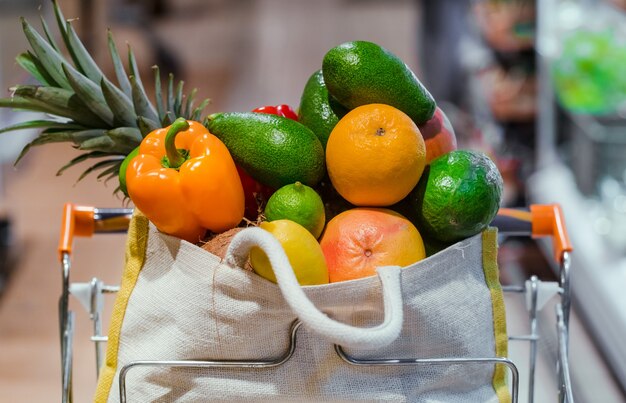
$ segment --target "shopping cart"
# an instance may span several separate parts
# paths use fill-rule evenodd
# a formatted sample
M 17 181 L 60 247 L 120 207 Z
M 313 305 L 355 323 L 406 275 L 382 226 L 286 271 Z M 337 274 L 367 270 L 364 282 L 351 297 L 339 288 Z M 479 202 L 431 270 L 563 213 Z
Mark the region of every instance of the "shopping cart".
M 533 276 L 523 284 L 503 286 L 504 292 L 525 294 L 529 321 L 529 333 L 522 335 L 510 335 L 509 340 L 529 342 L 528 381 L 528 403 L 534 402 L 535 374 L 538 351 L 538 313 L 542 307 L 540 301 L 553 294 L 559 297 L 556 306 L 556 336 L 557 342 L 556 377 L 559 402 L 573 403 L 568 356 L 569 316 L 571 299 L 570 278 L 570 254 L 572 250 L 566 230 L 562 212 L 559 205 L 531 205 L 528 210 L 502 208 L 492 223 L 503 236 L 521 236 L 537 238 L 552 237 L 554 259 L 559 268 L 559 282 L 545 282 Z M 110 233 L 125 233 L 134 210 L 127 208 L 98 208 L 66 204 L 63 211 L 59 253 L 63 275 L 62 292 L 59 305 L 60 333 L 61 337 L 62 403 L 72 402 L 72 370 L 75 315 L 69 308 L 70 294 L 77 298 L 87 310 L 93 323 L 93 334 L 91 338 L 95 345 L 96 374 L 101 369 L 103 357 L 103 344 L 108 340 L 102 331 L 102 316 L 105 294 L 118 292 L 119 287 L 105 284 L 96 277 L 87 283 L 70 283 L 72 249 L 74 237 L 89 237 L 95 234 Z M 504 364 L 510 371 L 511 394 L 513 403 L 519 401 L 519 367 L 507 357 L 468 357 L 425 359 L 402 359 L 362 360 L 351 357 L 339 346 L 335 346 L 335 351 L 347 364 L 360 366 L 431 365 L 473 364 Z M 275 360 L 265 361 L 187 361 L 141 361 L 131 362 L 121 369 L 119 377 L 120 402 L 126 402 L 126 379 L 128 372 L 137 367 L 249 368 L 265 368 L 279 366 L 288 361 L 296 349 L 296 336 L 300 324 L 296 320 L 291 329 L 291 343 L 285 355 Z

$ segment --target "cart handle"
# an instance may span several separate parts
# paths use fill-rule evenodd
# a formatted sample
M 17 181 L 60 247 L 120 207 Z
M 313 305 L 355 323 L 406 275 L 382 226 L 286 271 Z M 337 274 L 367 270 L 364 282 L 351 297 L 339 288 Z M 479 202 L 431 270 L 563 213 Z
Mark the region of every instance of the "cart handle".
M 572 248 L 566 228 L 562 211 L 559 204 L 548 204 L 546 205 L 530 205 L 529 209 L 500 208 L 491 225 L 498 227 L 500 231 L 509 235 L 522 235 L 537 238 L 552 236 L 555 261 L 563 264 L 564 252 L 571 252 Z M 58 251 L 60 259 L 65 255 L 71 255 L 74 236 L 85 237 L 90 237 L 95 233 L 123 232 L 127 230 L 133 210 L 132 208 L 98 208 L 65 203 L 63 210 L 61 232 Z
M 74 237 L 90 237 L 95 233 L 117 233 L 126 231 L 133 211 L 131 208 L 98 208 L 87 206 L 77 205 L 70 203 L 66 203 L 63 208 L 61 228 L 58 249 L 61 262 L 64 256 L 71 255 Z
M 539 238 L 551 236 L 553 240 L 553 250 L 555 261 L 561 264 L 563 263 L 565 252 L 571 252 L 573 249 L 568 235 L 562 210 L 560 204 L 549 204 L 545 205 L 531 204 L 529 210 L 505 208 L 500 209 L 496 218 L 492 224 L 502 229 L 502 227 L 519 229 L 521 234 L 525 232 L 535 238 Z M 525 228 L 529 226 L 529 231 Z
M 553 240 L 553 251 L 555 260 L 562 264 L 564 258 L 565 252 L 571 252 L 573 249 L 566 229 L 564 216 L 560 204 L 551 204 L 549 205 L 531 205 L 530 210 L 533 217 L 532 234 L 533 238 L 538 238 L 546 236 L 552 236 Z

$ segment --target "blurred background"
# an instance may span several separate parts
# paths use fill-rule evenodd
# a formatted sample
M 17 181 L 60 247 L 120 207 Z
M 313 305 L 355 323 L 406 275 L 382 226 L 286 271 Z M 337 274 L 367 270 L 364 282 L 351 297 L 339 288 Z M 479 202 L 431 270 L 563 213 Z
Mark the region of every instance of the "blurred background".
M 399 56 L 414 70 L 452 122 L 460 148 L 478 149 L 488 153 L 497 163 L 505 180 L 504 206 L 520 207 L 535 203 L 561 203 L 574 247 L 572 284 L 574 295 L 570 342 L 574 395 L 579 402 L 625 402 L 626 384 L 626 208 L 626 2 L 622 0 L 320 0 L 58 0 L 66 18 L 71 19 L 88 49 L 108 76 L 113 76 L 113 64 L 108 57 L 106 29 L 110 28 L 120 51 L 131 44 L 144 77 L 151 77 L 153 64 L 185 81 L 185 89 L 198 88 L 198 98 L 211 98 L 206 112 L 247 111 L 263 105 L 289 104 L 296 110 L 307 78 L 319 68 L 326 50 L 348 40 L 373 40 Z M 79 153 L 66 143 L 33 147 L 15 168 L 13 163 L 24 146 L 39 134 L 35 129 L 0 134 L 0 402 L 59 401 L 61 392 L 60 357 L 57 306 L 62 285 L 56 248 L 63 204 L 67 202 L 102 207 L 123 207 L 125 202 L 113 193 L 117 184 L 97 180 L 93 175 L 77 182 L 81 168 L 71 168 L 58 177 L 55 172 Z M 16 63 L 14 57 L 28 48 L 19 20 L 20 15 L 38 27 L 40 15 L 54 27 L 51 3 L 40 0 L 0 0 L 0 87 L 3 97 L 10 97 L 10 86 L 31 80 Z M 76 241 L 72 281 L 88 281 L 95 276 L 110 284 L 118 284 L 123 263 L 124 237 L 114 235 Z M 503 283 L 519 284 L 533 274 L 548 282 L 556 278 L 548 244 L 528 239 L 502 239 L 500 257 Z M 76 301 L 71 301 L 78 320 L 74 358 L 75 401 L 90 401 L 96 383 L 89 316 Z M 541 311 L 538 380 L 535 402 L 556 401 L 554 364 L 556 355 L 553 305 Z M 507 299 L 508 323 L 512 333 L 528 331 L 524 300 Z M 26 120 L 25 113 L 0 108 L 0 127 Z M 511 353 L 524 368 L 527 350 L 511 342 Z M 147 92 L 152 94 L 151 79 L 143 79 Z

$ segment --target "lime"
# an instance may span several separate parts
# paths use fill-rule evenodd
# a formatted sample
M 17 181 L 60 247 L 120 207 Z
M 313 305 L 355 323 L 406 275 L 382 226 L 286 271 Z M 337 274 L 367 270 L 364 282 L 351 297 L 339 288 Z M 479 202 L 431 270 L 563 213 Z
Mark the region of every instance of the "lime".
M 465 150 L 455 150 L 436 158 L 424 172 L 418 184 L 409 197 L 417 227 L 428 235 L 442 242 L 453 242 L 476 234 L 486 228 L 497 213 L 501 200 L 503 181 L 500 173 L 491 159 L 481 152 Z
M 270 222 L 262 222 L 259 227 L 269 232 L 281 243 L 300 285 L 312 285 L 325 284 L 329 282 L 329 276 L 324 255 L 320 245 L 310 232 L 302 226 L 290 220 L 283 219 Z M 266 255 L 260 248 L 254 247 L 250 254 L 250 261 L 255 273 L 275 283 L 276 278 L 269 260 Z
M 267 221 L 272 221 L 284 219 L 291 220 L 301 225 L 311 232 L 315 238 L 319 238 L 323 230 L 325 223 L 325 210 L 323 202 L 318 193 L 310 187 L 299 182 L 284 186 L 279 189 L 269 198 L 264 211 Z

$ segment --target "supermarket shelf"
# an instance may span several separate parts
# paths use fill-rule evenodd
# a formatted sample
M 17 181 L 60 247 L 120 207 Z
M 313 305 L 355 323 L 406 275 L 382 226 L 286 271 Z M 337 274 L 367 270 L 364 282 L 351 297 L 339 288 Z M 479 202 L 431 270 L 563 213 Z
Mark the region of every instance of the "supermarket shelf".
M 529 196 L 532 203 L 560 203 L 563 209 L 571 240 L 575 250 L 572 256 L 572 285 L 573 293 L 581 314 L 622 388 L 626 389 L 626 345 L 623 338 L 626 333 L 626 297 L 622 286 L 626 283 L 626 257 L 611 248 L 593 228 L 593 221 L 585 199 L 578 190 L 574 177 L 569 169 L 560 163 L 554 163 L 539 170 L 530 179 L 528 185 Z

